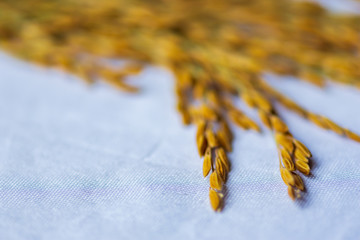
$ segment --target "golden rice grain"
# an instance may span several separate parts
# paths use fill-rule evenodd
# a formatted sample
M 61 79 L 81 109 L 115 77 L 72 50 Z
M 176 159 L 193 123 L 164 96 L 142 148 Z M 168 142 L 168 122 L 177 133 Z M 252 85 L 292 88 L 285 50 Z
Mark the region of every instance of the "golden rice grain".
M 191 120 L 192 120 L 190 115 L 188 111 L 182 110 L 184 111 L 180 111 L 180 113 L 182 117 L 182 122 L 184 125 L 188 125 L 191 124 Z
M 247 129 L 249 128 L 243 120 L 243 115 L 236 111 L 232 110 L 230 110 L 229 113 L 229 117 L 233 123 L 237 125 L 237 126 L 242 128 L 246 130 Z
M 308 81 L 313 84 L 320 87 L 324 87 L 325 86 L 325 82 L 324 78 L 323 78 L 317 74 L 314 73 L 309 71 L 302 71 L 300 75 L 301 79 Z
M 210 107 L 206 105 L 202 105 L 200 109 L 201 115 L 206 119 L 214 121 L 217 120 L 218 116 L 218 115 L 215 110 L 210 108 Z
M 288 170 L 286 168 L 282 168 L 281 166 L 280 170 L 281 176 L 285 184 L 287 184 L 289 186 L 293 186 L 295 183 L 295 178 L 294 178 L 292 173 Z
M 219 142 L 221 146 L 229 152 L 232 151 L 231 143 L 230 140 L 225 131 L 221 130 L 219 130 L 216 135 Z
M 229 114 L 229 116 L 233 123 L 242 128 L 246 130 L 250 129 L 254 130 L 258 132 L 260 131 L 260 127 L 252 120 L 242 113 L 240 113 L 236 111 L 230 111 Z
M 304 190 L 304 185 L 302 180 L 300 176 L 295 173 L 293 173 L 293 176 L 295 181 L 294 186 L 298 189 L 302 191 Z
M 270 129 L 272 128 L 271 126 L 271 122 L 267 113 L 261 109 L 258 110 L 259 117 L 262 122 L 266 127 Z
M 120 70 L 121 74 L 125 76 L 128 75 L 138 74 L 143 70 L 143 66 L 137 63 L 130 63 L 132 64 L 127 64 L 124 68 Z
M 275 139 L 277 143 L 290 153 L 292 154 L 294 149 L 294 146 L 292 141 L 292 137 L 285 135 L 281 133 L 275 133 Z
M 223 181 L 225 183 L 227 179 L 227 175 L 228 173 L 226 165 L 224 165 L 220 159 L 218 158 L 220 157 L 216 157 L 215 164 L 215 168 L 219 176 Z
M 217 193 L 217 192 L 210 188 L 209 193 L 209 197 L 211 206 L 214 211 L 220 211 L 221 209 L 222 202 L 222 198 L 223 198 L 221 194 Z
M 252 98 L 248 93 L 245 92 L 241 94 L 241 97 L 244 102 L 250 107 L 255 107 L 255 103 Z
M 217 109 L 221 109 L 222 105 L 221 107 L 221 101 L 219 97 L 216 92 L 217 91 L 210 91 L 207 93 L 207 97 L 212 106 L 213 106 Z
M 324 124 L 324 123 L 321 117 L 315 114 L 309 113 L 308 116 L 307 116 L 310 121 L 314 123 L 318 126 L 322 128 L 328 129 L 328 125 Z
M 228 173 L 230 170 L 230 163 L 225 152 L 223 148 L 220 147 L 215 150 L 216 154 L 215 152 L 216 157 L 216 161 L 220 161 Z
M 203 136 L 206 128 L 206 121 L 203 119 L 199 119 L 196 123 L 197 127 L 196 138 L 199 138 L 202 134 Z
M 233 135 L 231 131 L 229 126 L 228 126 L 227 122 L 223 121 L 220 121 L 219 126 L 220 126 L 220 130 L 225 132 L 230 141 L 230 143 L 233 139 Z
M 323 116 L 322 117 L 322 122 L 328 126 L 330 130 L 331 130 L 340 135 L 343 135 L 344 134 L 344 130 L 338 125 L 334 123 L 334 122 L 327 118 Z
M 261 129 L 260 128 L 254 121 L 247 117 L 246 116 L 244 120 L 246 127 L 247 125 L 248 129 L 250 129 L 254 130 L 258 132 L 260 132 Z
M 306 163 L 310 162 L 309 161 L 308 157 L 305 155 L 304 154 L 304 153 L 297 148 L 296 147 L 294 154 L 295 159 L 302 161 Z
M 203 164 L 203 176 L 206 177 L 209 173 L 212 168 L 212 162 L 211 149 L 209 148 L 208 147 L 205 153 Z
M 275 115 L 271 115 L 270 118 L 271 124 L 274 130 L 277 132 L 285 133 L 288 132 L 288 128 L 284 122 L 277 116 Z
M 207 137 L 206 139 L 204 135 L 199 134 L 196 140 L 198 149 L 198 154 L 199 152 L 200 157 L 204 156 L 207 146 Z
M 311 153 L 305 145 L 299 141 L 295 139 L 293 139 L 293 141 L 296 147 L 297 151 L 301 151 L 302 154 L 307 157 L 311 157 L 312 155 Z
M 345 133 L 347 137 L 355 141 L 360 142 L 360 136 L 354 133 L 347 129 L 345 129 Z
M 295 170 L 295 166 L 291 156 L 288 152 L 288 151 L 283 148 L 279 151 L 281 151 L 281 158 L 284 165 L 286 169 L 289 169 L 287 170 L 291 171 Z
M 307 162 L 296 159 L 295 162 L 296 169 L 300 171 L 302 173 L 306 175 L 309 175 L 310 173 L 310 168 Z
M 271 112 L 272 108 L 271 104 L 265 97 L 258 93 L 253 92 L 253 100 L 258 108 L 259 108 L 265 111 L 266 112 Z
M 118 74 L 112 71 L 109 70 L 107 71 L 102 72 L 103 80 L 104 81 L 118 89 L 126 92 L 130 92 L 134 93 L 139 91 L 140 90 L 136 87 L 128 84 L 123 81 L 122 80 Z
M 219 145 L 218 141 L 214 132 L 211 128 L 212 127 L 208 127 L 205 132 L 206 139 L 208 144 L 211 148 L 217 147 Z
M 213 189 L 220 191 L 222 190 L 222 186 L 223 182 L 221 178 L 216 171 L 213 171 L 210 176 L 210 187 Z

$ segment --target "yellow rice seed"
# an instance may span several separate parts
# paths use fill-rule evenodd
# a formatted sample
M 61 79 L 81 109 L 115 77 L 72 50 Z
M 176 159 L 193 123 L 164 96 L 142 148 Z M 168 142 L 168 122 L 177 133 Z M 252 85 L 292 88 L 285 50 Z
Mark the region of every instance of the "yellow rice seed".
M 205 91 L 205 89 L 203 85 L 197 84 L 193 87 L 193 95 L 194 99 L 199 99 L 203 98 Z
M 216 160 L 221 162 L 222 164 L 225 168 L 228 173 L 230 170 L 230 163 L 223 148 L 222 149 L 221 147 L 216 149 Z
M 303 152 L 298 149 L 295 149 L 294 155 L 295 159 L 308 163 L 309 161 L 310 160 L 306 157 L 307 156 L 303 154 Z
M 223 181 L 224 182 L 226 182 L 227 178 L 227 174 L 228 172 L 225 165 L 222 162 L 219 158 L 218 156 L 215 161 L 215 167 L 217 172 Z
M 249 94 L 244 92 L 244 93 L 241 94 L 241 97 L 244 102 L 250 107 L 252 108 L 255 107 L 255 104 L 253 100 Z
M 182 120 L 183 124 L 185 125 L 189 125 L 191 123 L 192 119 L 188 111 L 183 111 L 181 112 Z
M 306 175 L 309 175 L 310 173 L 310 168 L 308 164 L 308 163 L 305 162 L 300 160 L 296 160 L 295 163 L 297 170 L 298 170 L 302 173 Z
M 139 92 L 139 88 L 136 87 L 128 84 L 124 82 L 121 81 L 118 85 L 118 89 L 119 88 L 124 91 L 134 93 Z
M 329 127 L 328 125 L 323 122 L 321 117 L 315 114 L 309 113 L 307 117 L 308 117 L 309 120 L 318 126 L 322 128 L 328 129 Z
M 233 139 L 233 135 L 231 131 L 229 126 L 228 125 L 225 121 L 222 121 L 218 124 L 220 125 L 220 129 L 221 129 L 225 132 L 231 142 Z
M 201 109 L 200 107 L 200 111 L 203 117 L 206 119 L 214 121 L 217 120 L 218 116 L 216 112 L 212 109 L 209 107 L 205 105 L 202 105 Z
M 287 184 L 289 186 L 293 186 L 295 184 L 295 180 L 291 172 L 285 168 L 280 168 L 280 170 L 281 176 L 285 184 Z
M 279 102 L 289 109 L 304 117 L 306 116 L 307 112 L 301 107 L 292 101 L 288 99 L 284 99 L 282 98 L 278 100 L 280 101 Z
M 189 106 L 188 109 L 189 114 L 197 121 L 194 122 L 199 123 L 204 120 L 200 113 L 199 109 L 193 106 Z M 179 98 L 179 102 L 177 106 L 177 109 L 180 111 L 181 108 L 185 108 L 184 107 L 182 102 L 180 102 L 183 97 L 181 96 L 179 97 L 177 98 Z
M 225 150 L 222 148 L 220 147 L 216 149 L 216 155 L 220 158 L 222 162 L 228 162 L 228 160 Z
M 138 74 L 142 71 L 143 67 L 142 65 L 138 64 L 129 64 L 125 66 L 121 71 L 122 74 L 127 75 L 134 74 Z
M 299 141 L 295 139 L 293 141 L 297 150 L 301 151 L 303 154 L 304 155 L 307 157 L 311 157 L 312 155 L 308 148 L 302 143 Z
M 325 82 L 323 78 L 320 76 L 316 74 L 309 71 L 305 71 L 301 73 L 300 77 L 305 80 L 310 82 L 315 85 L 320 87 L 324 87 L 325 86 Z
M 211 206 L 214 211 L 219 211 L 221 210 L 222 200 L 222 195 L 221 195 L 212 189 L 210 187 L 209 193 L 209 197 Z
M 199 120 L 197 123 L 197 127 L 196 138 L 198 138 L 202 135 L 204 135 L 205 130 L 206 126 L 206 122 L 203 120 Z
M 355 141 L 360 142 L 360 136 L 356 134 L 355 133 L 350 131 L 351 130 L 346 129 L 345 132 L 346 136 L 351 139 Z
M 271 122 L 269 118 L 267 113 L 264 111 L 260 109 L 259 108 L 258 115 L 259 113 L 259 117 L 262 122 L 267 128 L 271 129 Z
M 271 103 L 263 96 L 257 93 L 253 95 L 253 99 L 258 108 L 259 108 L 267 112 L 271 112 L 272 108 Z
M 225 131 L 221 130 L 220 129 L 217 133 L 217 137 L 219 142 L 220 142 L 220 145 L 226 149 L 226 151 L 230 152 L 232 151 L 232 147 L 231 144 L 230 139 L 227 135 Z
M 206 177 L 209 173 L 212 167 L 212 163 L 211 150 L 210 148 L 207 148 L 204 158 L 203 165 L 203 176 Z
M 236 119 L 232 119 L 233 123 L 239 127 L 245 130 L 247 130 L 251 127 L 245 122 L 244 122 L 242 118 L 238 118 Z
M 238 119 L 236 123 L 237 125 L 238 126 L 243 129 L 245 130 L 249 130 L 250 128 L 250 127 L 247 122 L 242 119 Z
M 233 102 L 231 98 L 226 97 L 222 99 L 222 103 L 224 107 L 225 108 L 229 110 L 233 109 L 235 108 L 233 104 Z
M 216 147 L 219 145 L 218 141 L 215 134 L 211 128 L 207 128 L 205 132 L 206 139 L 208 144 L 211 148 Z
M 250 127 L 246 125 L 243 120 L 243 114 L 233 109 L 229 111 L 228 114 L 231 121 L 238 126 L 244 129 L 248 129 Z
M 239 110 L 233 107 L 228 111 L 229 115 L 233 116 L 235 118 L 240 118 L 244 115 L 243 112 L 242 112 Z
M 294 146 L 292 140 L 293 138 L 291 136 L 280 133 L 276 133 L 275 135 L 275 139 L 278 145 L 282 146 L 286 150 L 290 153 L 292 154 L 294 149 Z
M 260 132 L 260 128 L 254 121 L 249 118 L 246 117 L 245 116 L 244 121 L 248 128 L 254 130 L 258 132 Z
M 207 140 L 204 135 L 198 135 L 200 136 L 196 139 L 197 141 L 198 152 L 200 156 L 200 157 L 204 156 L 206 150 L 208 143 L 207 145 Z
M 281 132 L 283 133 L 288 132 L 288 128 L 284 122 L 277 116 L 275 115 L 271 115 L 270 119 L 271 123 L 271 124 L 273 128 L 276 132 Z
M 104 80 L 102 81 L 104 81 L 118 89 L 122 90 L 126 92 L 130 92 L 134 93 L 139 91 L 139 89 L 138 88 L 125 83 L 124 81 L 119 80 L 117 76 L 114 76 L 110 75 L 106 77 L 101 78 Z
M 342 128 L 338 125 L 329 119 L 325 117 L 322 117 L 322 121 L 329 126 L 330 130 L 331 130 L 340 135 L 343 135 L 344 133 L 344 129 Z
M 222 189 L 222 183 L 223 185 L 222 179 L 221 179 L 216 171 L 213 171 L 210 176 L 210 187 L 216 190 L 221 191 Z
M 207 95 L 207 96 L 209 100 L 212 104 L 212 105 L 218 109 L 221 108 L 221 102 L 218 95 L 217 95 L 215 91 L 209 91 Z
M 302 180 L 300 176 L 294 173 L 293 172 L 293 176 L 295 180 L 295 187 L 302 191 L 304 190 L 304 185 Z
M 283 148 L 281 150 L 281 158 L 284 165 L 286 169 L 289 169 L 287 170 L 291 171 L 295 170 L 295 166 L 291 156 L 288 152 L 288 151 Z

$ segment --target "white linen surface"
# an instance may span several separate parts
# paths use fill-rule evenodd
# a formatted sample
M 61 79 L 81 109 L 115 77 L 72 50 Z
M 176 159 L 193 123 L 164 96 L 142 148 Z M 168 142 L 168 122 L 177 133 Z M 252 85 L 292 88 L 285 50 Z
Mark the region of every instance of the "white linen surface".
M 270 132 L 265 130 L 262 134 L 235 129 L 236 136 L 231 156 L 232 168 L 227 186 L 228 192 L 223 213 L 213 213 L 208 202 L 208 179 L 202 178 L 202 161 L 197 154 L 194 137 L 195 128 L 183 126 L 175 109 L 172 75 L 165 70 L 151 67 L 129 81 L 142 87 L 142 92 L 134 95 L 123 93 L 103 84 L 88 87 L 76 78 L 55 70 L 48 70 L 20 61 L 1 52 L 0 62 L 0 239 L 168 239 L 360 239 L 360 144 L 321 129 L 280 107 L 280 111 L 295 136 L 309 147 L 314 156 L 313 177 L 305 178 L 307 194 L 303 203 L 293 203 L 287 195 L 286 187 L 280 177 L 276 149 Z M 348 87 L 331 85 L 323 90 L 295 79 L 283 79 L 269 74 L 267 78 L 271 84 L 310 110 L 330 117 L 338 123 L 360 133 L 360 91 Z M 256 113 L 239 103 L 240 107 L 257 120 Z

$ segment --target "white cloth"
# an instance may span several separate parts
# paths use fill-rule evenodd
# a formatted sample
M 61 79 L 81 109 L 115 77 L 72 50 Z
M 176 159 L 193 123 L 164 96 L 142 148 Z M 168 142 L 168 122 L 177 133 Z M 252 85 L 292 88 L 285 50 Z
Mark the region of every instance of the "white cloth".
M 231 155 L 232 168 L 227 186 L 228 194 L 224 211 L 220 213 L 213 213 L 208 202 L 208 179 L 202 178 L 202 161 L 197 155 L 194 137 L 195 127 L 184 127 L 176 113 L 172 77 L 167 71 L 157 68 L 149 68 L 130 81 L 143 89 L 139 94 L 132 95 L 120 92 L 106 85 L 99 84 L 94 87 L 88 87 L 76 78 L 54 70 L 47 70 L 20 61 L 1 53 L 0 62 L 0 239 L 8 240 L 33 239 L 158 239 L 360 239 L 360 144 L 321 129 L 280 107 L 281 112 L 295 137 L 304 142 L 314 154 L 313 178 L 304 178 L 307 189 L 306 200 L 300 204 L 292 202 L 280 177 L 276 149 L 270 133 L 266 131 L 262 134 L 235 129 L 234 151 Z M 273 76 L 267 76 L 271 84 L 310 110 L 328 116 L 340 124 L 360 133 L 360 91 L 348 87 L 331 85 L 324 90 L 294 79 L 283 79 Z M 239 106 L 257 120 L 256 113 L 239 102 Z

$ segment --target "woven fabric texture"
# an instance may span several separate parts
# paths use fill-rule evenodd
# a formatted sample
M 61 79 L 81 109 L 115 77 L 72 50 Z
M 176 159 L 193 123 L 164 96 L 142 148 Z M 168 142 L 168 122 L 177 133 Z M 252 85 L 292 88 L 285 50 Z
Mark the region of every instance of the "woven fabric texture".
M 129 80 L 142 87 L 142 92 L 134 95 L 123 93 L 101 83 L 89 88 L 76 78 L 55 70 L 46 70 L 15 59 L 0 52 L 0 239 L 9 240 L 54 239 L 158 239 L 360 239 L 360 145 L 319 128 L 280 107 L 281 114 L 295 136 L 307 145 L 313 153 L 313 177 L 304 178 L 307 190 L 304 201 L 295 203 L 288 198 L 286 187 L 280 177 L 276 148 L 270 132 L 265 130 L 262 134 L 235 129 L 234 152 L 230 155 L 232 167 L 227 186 L 226 205 L 222 213 L 213 213 L 208 202 L 208 180 L 202 177 L 202 162 L 196 152 L 194 127 L 184 127 L 175 109 L 172 75 L 164 69 L 149 67 L 138 76 Z M 310 110 L 323 114 L 356 132 L 360 132 L 360 92 L 345 86 L 330 85 L 324 90 L 300 81 L 267 74 L 265 76 L 271 84 Z M 257 120 L 256 113 L 239 102 L 238 106 Z

